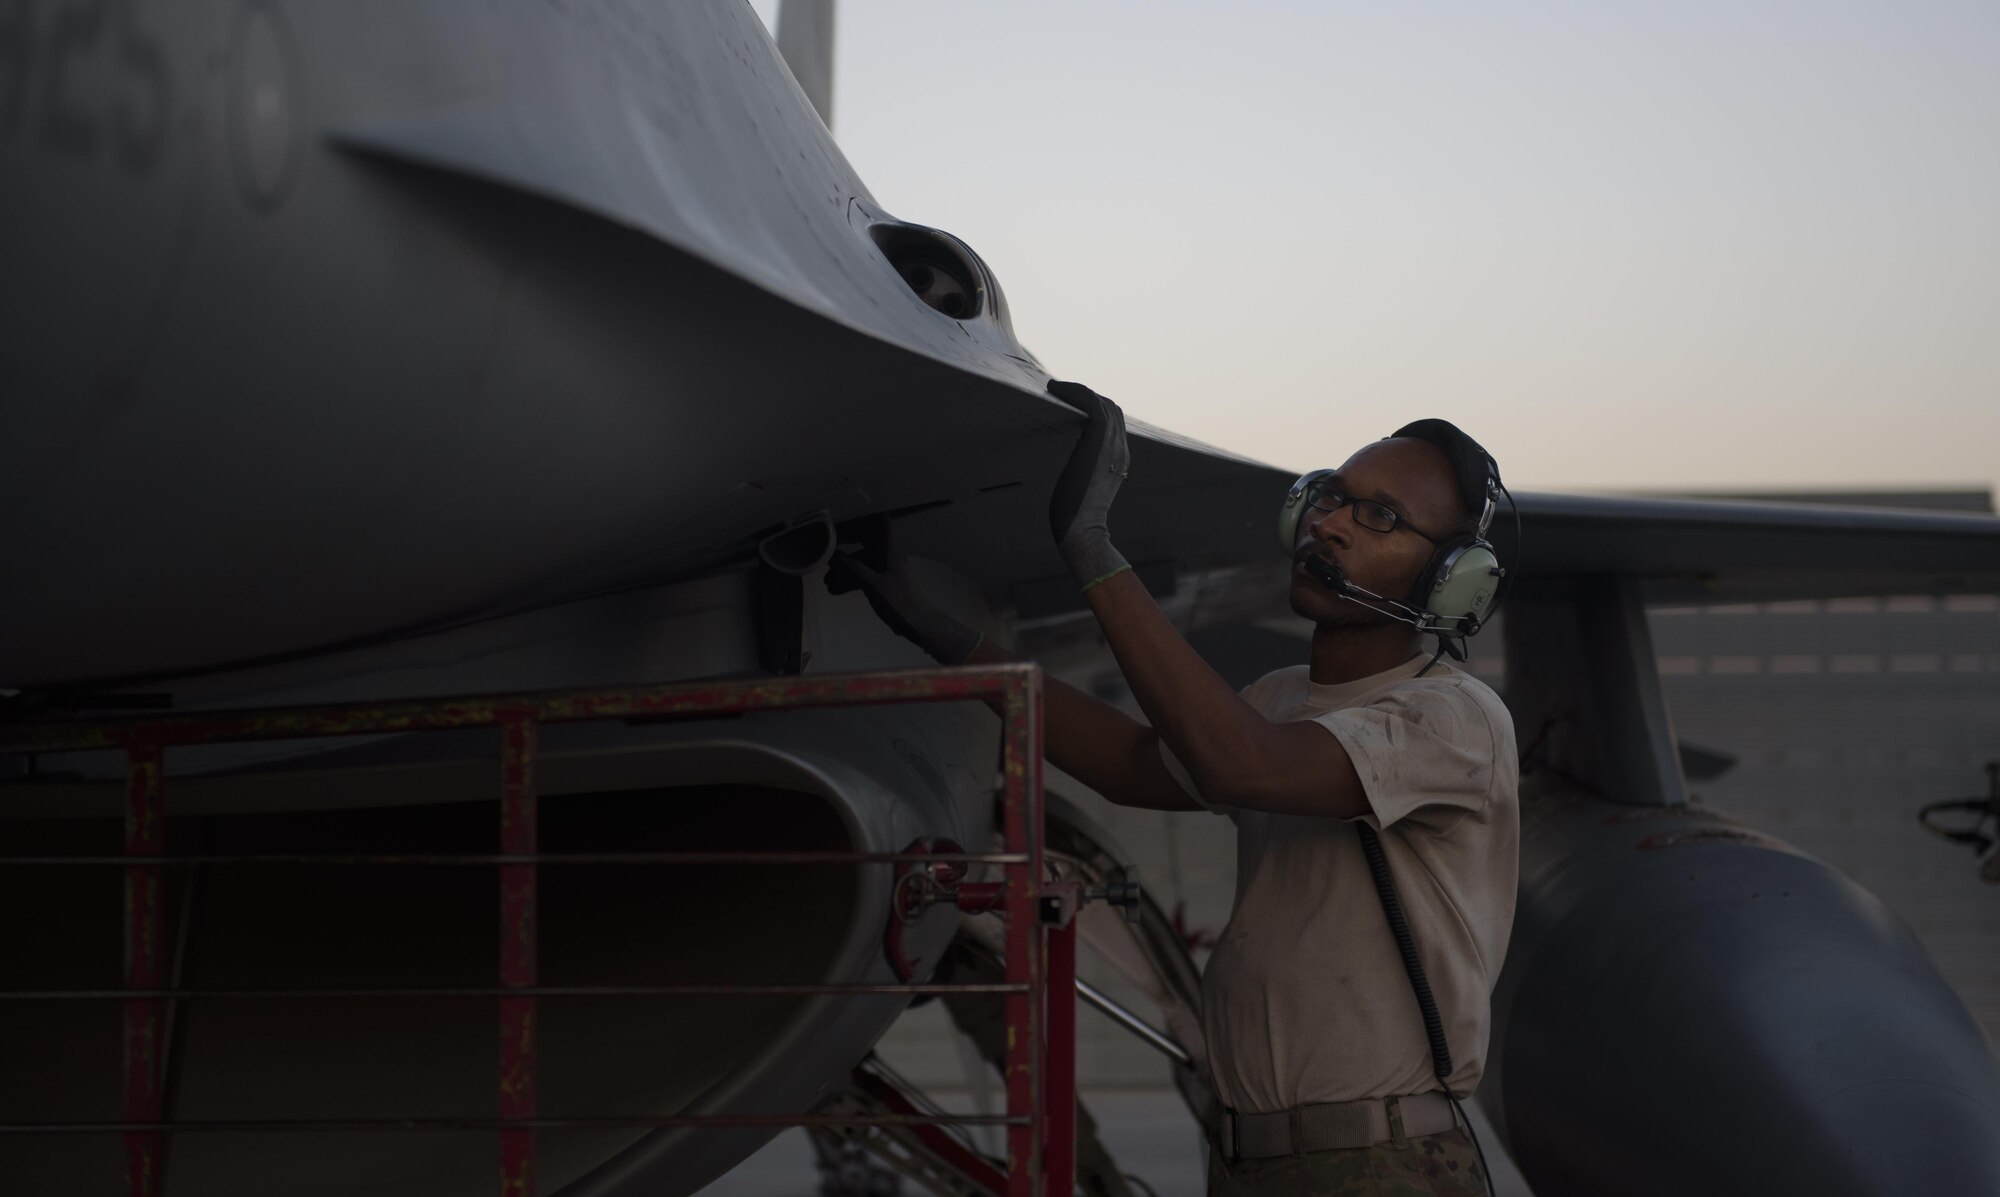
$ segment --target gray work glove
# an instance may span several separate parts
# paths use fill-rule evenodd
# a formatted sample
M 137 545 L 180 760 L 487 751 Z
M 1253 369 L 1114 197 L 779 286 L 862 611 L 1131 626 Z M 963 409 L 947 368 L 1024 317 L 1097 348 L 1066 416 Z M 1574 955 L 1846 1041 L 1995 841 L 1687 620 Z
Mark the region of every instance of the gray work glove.
M 971 629 L 918 593 L 900 574 L 877 572 L 850 554 L 835 552 L 828 564 L 825 581 L 829 593 L 839 595 L 860 589 L 877 615 L 889 628 L 945 665 L 963 664 L 983 640 L 983 634 Z
M 1131 567 L 1111 544 L 1107 517 L 1116 492 L 1129 471 L 1130 457 L 1122 412 L 1116 404 L 1081 384 L 1052 380 L 1046 385 L 1049 393 L 1085 414 L 1088 420 L 1079 441 L 1057 481 L 1050 507 L 1051 529 L 1061 554 L 1084 591 Z

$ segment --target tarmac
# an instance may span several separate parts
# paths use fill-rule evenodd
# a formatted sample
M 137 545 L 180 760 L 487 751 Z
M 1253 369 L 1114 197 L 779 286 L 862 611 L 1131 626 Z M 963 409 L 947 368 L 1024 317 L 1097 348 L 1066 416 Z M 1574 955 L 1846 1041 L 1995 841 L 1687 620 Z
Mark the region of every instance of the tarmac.
M 1203 1139 L 1178 1093 L 1169 1088 L 1084 1091 L 1081 1099 L 1098 1121 L 1100 1136 L 1122 1170 L 1145 1184 L 1133 1191 L 1143 1197 L 1147 1188 L 1156 1197 L 1203 1197 L 1206 1187 Z M 702 1197 L 821 1197 L 814 1154 L 804 1131 L 789 1130 L 700 1192 Z M 1497 1197 L 1532 1197 L 1532 1191 L 1505 1153 L 1485 1116 L 1474 1104 L 1466 1106 L 1494 1174 Z M 964 1092 L 933 1094 L 950 1109 L 969 1109 Z M 906 1179 L 899 1190 L 910 1197 L 926 1192 Z M 989 1150 L 996 1144 L 982 1143 Z

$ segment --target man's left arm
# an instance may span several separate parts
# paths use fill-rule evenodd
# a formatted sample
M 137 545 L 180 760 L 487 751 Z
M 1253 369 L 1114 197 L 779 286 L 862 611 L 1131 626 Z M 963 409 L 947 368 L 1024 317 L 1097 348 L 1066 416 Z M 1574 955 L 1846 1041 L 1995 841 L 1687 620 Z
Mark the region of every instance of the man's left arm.
M 1083 412 L 1090 421 L 1058 482 L 1051 508 L 1051 526 L 1060 550 L 1080 584 L 1139 705 L 1209 802 L 1275 813 L 1355 818 L 1371 810 L 1359 776 L 1342 743 L 1324 728 L 1307 723 L 1273 723 L 1249 704 L 1186 642 L 1109 541 L 1108 511 L 1129 462 L 1122 414 L 1115 404 L 1076 383 L 1050 382 L 1050 392 Z

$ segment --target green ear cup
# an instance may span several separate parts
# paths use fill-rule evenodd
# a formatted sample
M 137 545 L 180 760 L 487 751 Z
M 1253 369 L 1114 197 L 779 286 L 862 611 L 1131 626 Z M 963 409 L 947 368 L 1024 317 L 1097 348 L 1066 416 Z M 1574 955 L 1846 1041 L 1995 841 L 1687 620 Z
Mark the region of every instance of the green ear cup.
M 1453 622 L 1463 632 L 1483 623 L 1493 607 L 1502 577 L 1498 560 L 1491 547 L 1483 542 L 1474 542 L 1450 553 L 1440 565 L 1427 595 L 1419 595 L 1424 609 L 1436 614 L 1440 620 Z
M 1305 492 L 1312 483 L 1334 471 L 1321 468 L 1301 476 L 1288 491 L 1281 505 L 1278 524 L 1279 550 L 1287 559 L 1294 553 L 1299 524 L 1306 506 Z

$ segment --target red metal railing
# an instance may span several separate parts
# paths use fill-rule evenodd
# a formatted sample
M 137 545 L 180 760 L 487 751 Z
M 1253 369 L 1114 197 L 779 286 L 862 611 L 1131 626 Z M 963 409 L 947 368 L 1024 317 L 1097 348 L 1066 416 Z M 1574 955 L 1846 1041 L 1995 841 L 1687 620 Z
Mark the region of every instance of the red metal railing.
M 561 1127 L 752 1127 L 1004 1125 L 1008 1131 L 1006 1197 L 1066 1197 L 1074 1189 L 1074 922 L 1079 886 L 1045 880 L 1042 859 L 1042 674 L 1032 664 L 762 679 L 218 713 L 0 727 L 0 754 L 122 749 L 127 757 L 124 856 L 0 857 L 0 867 L 122 865 L 125 880 L 123 989 L 11 991 L 0 1000 L 123 1002 L 124 1120 L 110 1123 L 0 1124 L 0 1134 L 116 1133 L 124 1137 L 127 1190 L 134 1197 L 157 1197 L 163 1188 L 166 1134 L 251 1131 L 496 1130 L 502 1197 L 532 1194 L 536 1131 Z M 720 715 L 766 710 L 969 700 L 996 703 L 1002 715 L 1003 851 L 997 853 L 673 852 L 539 854 L 536 769 L 540 725 L 604 719 Z M 1004 993 L 1008 1034 L 1006 1115 L 765 1116 L 731 1115 L 541 1117 L 536 1108 L 536 999 L 547 996 L 673 996 L 699 994 L 931 994 L 950 992 Z M 998 910 L 1007 922 L 1004 984 L 861 984 L 590 986 L 537 985 L 539 864 L 836 863 L 966 864 L 976 861 L 1003 866 L 998 886 L 965 885 L 943 895 L 966 909 Z M 496 988 L 256 990 L 166 987 L 161 906 L 163 868 L 207 864 L 382 864 L 497 867 L 501 945 Z M 163 1120 L 162 1089 L 166 1002 L 191 999 L 498 997 L 499 1001 L 498 1119 Z M 167 856 L 163 750 L 198 744 L 456 729 L 496 726 L 502 733 L 499 854 L 260 854 Z

